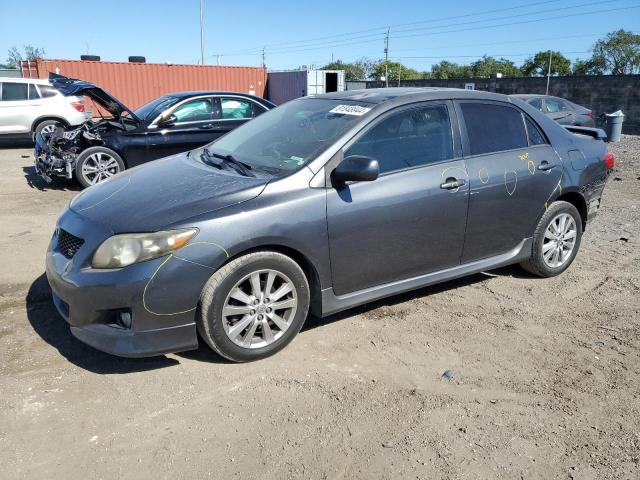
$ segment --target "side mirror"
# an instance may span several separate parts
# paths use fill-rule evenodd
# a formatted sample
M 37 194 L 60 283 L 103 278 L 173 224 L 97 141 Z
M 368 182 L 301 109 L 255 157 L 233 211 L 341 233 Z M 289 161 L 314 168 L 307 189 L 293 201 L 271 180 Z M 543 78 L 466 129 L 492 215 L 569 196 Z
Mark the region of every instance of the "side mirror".
M 332 180 L 338 184 L 343 184 L 349 181 L 372 181 L 377 179 L 379 175 L 379 165 L 377 160 L 363 156 L 354 155 L 344 158 L 332 173 Z
M 165 118 L 160 119 L 157 125 L 160 128 L 167 128 L 172 126 L 177 122 L 177 118 L 176 116 L 172 114 Z

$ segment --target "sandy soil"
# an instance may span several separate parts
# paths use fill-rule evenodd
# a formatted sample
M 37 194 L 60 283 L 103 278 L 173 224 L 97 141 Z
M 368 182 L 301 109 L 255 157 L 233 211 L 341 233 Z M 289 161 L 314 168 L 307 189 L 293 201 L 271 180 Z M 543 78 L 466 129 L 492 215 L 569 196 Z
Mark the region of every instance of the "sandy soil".
M 312 319 L 289 347 L 271 359 L 243 365 L 225 363 L 204 346 L 194 352 L 143 360 L 119 359 L 96 351 L 75 340 L 52 306 L 43 272 L 43 256 L 58 213 L 77 191 L 73 185 L 46 188 L 32 173 L 30 149 L 0 150 L 0 245 L 4 253 L 0 274 L 0 459 L 3 478 L 306 478 L 317 479 L 392 478 L 519 478 L 640 479 L 640 254 L 639 243 L 640 192 L 640 137 L 624 137 L 623 142 L 611 146 L 619 165 L 607 186 L 600 215 L 588 228 L 575 264 L 561 277 L 544 280 L 533 278 L 514 267 L 477 275 L 369 305 L 323 320 Z

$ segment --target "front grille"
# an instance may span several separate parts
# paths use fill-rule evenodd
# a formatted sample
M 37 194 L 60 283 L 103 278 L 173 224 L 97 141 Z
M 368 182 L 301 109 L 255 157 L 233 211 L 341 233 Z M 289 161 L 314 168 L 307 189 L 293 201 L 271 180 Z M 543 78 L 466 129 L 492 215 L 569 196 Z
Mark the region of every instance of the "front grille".
M 58 251 L 63 254 L 66 258 L 70 259 L 74 256 L 84 243 L 84 240 L 80 238 L 75 236 L 63 229 L 59 228 L 58 231 Z

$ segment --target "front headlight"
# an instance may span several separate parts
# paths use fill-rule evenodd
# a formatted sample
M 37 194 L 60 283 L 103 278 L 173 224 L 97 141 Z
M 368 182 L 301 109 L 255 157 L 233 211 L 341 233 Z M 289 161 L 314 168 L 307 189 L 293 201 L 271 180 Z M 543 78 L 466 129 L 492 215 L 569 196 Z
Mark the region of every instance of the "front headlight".
M 156 258 L 181 248 L 197 233 L 196 229 L 177 230 L 135 234 L 121 234 L 110 237 L 101 244 L 93 255 L 92 266 L 97 269 L 110 269 L 123 267 L 135 263 Z

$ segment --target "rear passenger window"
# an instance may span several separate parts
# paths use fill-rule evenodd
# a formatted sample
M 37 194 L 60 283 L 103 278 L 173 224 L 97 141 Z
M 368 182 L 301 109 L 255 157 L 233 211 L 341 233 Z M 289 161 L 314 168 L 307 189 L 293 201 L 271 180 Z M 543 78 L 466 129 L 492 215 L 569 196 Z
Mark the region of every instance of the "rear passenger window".
M 223 98 L 219 101 L 221 102 L 222 115 L 222 119 L 245 119 L 253 117 L 252 103 L 248 101 L 234 98 Z
M 58 92 L 53 86 L 47 85 L 39 85 L 38 88 L 43 99 L 44 98 L 49 98 L 55 96 Z
M 29 84 L 28 89 L 29 100 L 39 99 L 40 97 L 38 93 L 34 84 Z
M 470 155 L 476 155 L 528 147 L 528 142 L 521 113 L 512 107 L 493 104 L 473 103 L 462 103 L 461 107 L 467 131 L 470 147 Z
M 375 159 L 379 162 L 380 173 L 385 173 L 412 167 L 425 165 L 451 159 L 453 155 L 452 136 L 448 110 L 445 105 L 434 105 L 408 109 L 391 115 L 373 127 L 345 151 L 344 156 L 357 155 L 365 156 Z
M 529 104 L 535 108 L 540 111 L 542 111 L 543 108 L 541 99 L 534 99 L 529 102 Z
M 2 101 L 19 101 L 28 99 L 28 83 L 19 83 L 3 82 L 2 87 Z
M 528 116 L 525 116 L 525 120 L 529 142 L 529 146 L 547 144 L 546 140 L 544 136 L 540 130 Z

